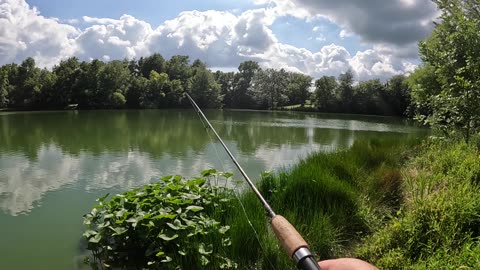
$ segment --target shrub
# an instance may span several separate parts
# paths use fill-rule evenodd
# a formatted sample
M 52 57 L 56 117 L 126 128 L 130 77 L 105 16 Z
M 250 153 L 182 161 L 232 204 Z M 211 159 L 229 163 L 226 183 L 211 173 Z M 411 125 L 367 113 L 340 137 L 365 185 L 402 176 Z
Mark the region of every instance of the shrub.
M 84 234 L 88 241 L 88 248 L 93 254 L 93 260 L 90 264 L 95 268 L 107 268 L 170 269 L 216 269 L 235 268 L 236 264 L 226 256 L 226 248 L 232 244 L 229 235 L 229 228 L 226 224 L 223 215 L 229 207 L 233 194 L 230 190 L 209 184 L 212 178 L 224 177 L 229 178 L 231 174 L 219 173 L 212 169 L 202 172 L 202 177 L 196 177 L 192 179 L 186 179 L 179 176 L 168 176 L 163 178 L 158 182 L 114 196 L 106 202 L 107 195 L 97 200 L 99 204 L 93 207 L 92 211 L 84 216 L 84 222 L 89 228 Z

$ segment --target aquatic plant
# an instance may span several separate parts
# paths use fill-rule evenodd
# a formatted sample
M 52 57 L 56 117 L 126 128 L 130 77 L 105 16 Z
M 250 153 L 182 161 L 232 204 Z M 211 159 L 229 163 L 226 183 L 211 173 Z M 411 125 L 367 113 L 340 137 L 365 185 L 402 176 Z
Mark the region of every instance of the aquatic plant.
M 231 174 L 210 169 L 202 172 L 202 176 L 186 179 L 180 176 L 171 176 L 163 177 L 160 181 L 114 196 L 107 201 L 108 194 L 98 200 L 98 205 L 94 206 L 91 212 L 84 216 L 84 223 L 88 228 L 83 235 L 88 241 L 88 250 L 92 251 L 93 259 L 85 259 L 95 269 L 127 268 L 132 269 L 183 269 L 188 268 L 195 269 L 199 268 L 208 269 L 229 269 L 236 268 L 236 264 L 226 256 L 226 248 L 232 244 L 229 235 L 229 226 L 225 224 L 224 213 L 230 206 L 233 194 L 231 190 L 211 183 L 221 177 L 230 178 Z

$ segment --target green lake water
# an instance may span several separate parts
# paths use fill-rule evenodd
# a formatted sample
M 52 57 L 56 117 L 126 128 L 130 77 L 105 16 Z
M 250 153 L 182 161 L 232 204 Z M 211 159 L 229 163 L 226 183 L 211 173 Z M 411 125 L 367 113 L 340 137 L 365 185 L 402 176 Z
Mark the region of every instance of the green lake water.
M 107 193 L 116 193 L 154 181 L 160 176 L 176 174 L 193 176 L 210 167 L 237 173 L 218 142 L 211 140 L 195 112 L 188 110 L 133 110 L 123 111 L 4 112 L 0 112 L 0 269 L 24 270 L 43 269 L 47 270 L 87 269 L 82 262 L 86 253 L 82 239 L 82 217 L 95 203 L 95 199 Z M 310 153 L 317 151 L 329 152 L 347 148 L 357 140 L 373 138 L 394 138 L 400 140 L 427 135 L 429 131 L 409 125 L 405 120 L 394 118 L 286 112 L 224 111 L 206 111 L 206 115 L 251 177 L 256 178 L 262 171 L 286 168 Z

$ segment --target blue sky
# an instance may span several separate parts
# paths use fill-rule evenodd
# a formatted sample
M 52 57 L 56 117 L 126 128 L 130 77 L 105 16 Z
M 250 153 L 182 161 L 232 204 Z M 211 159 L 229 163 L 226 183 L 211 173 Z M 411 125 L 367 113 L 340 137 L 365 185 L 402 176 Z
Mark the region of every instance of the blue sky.
M 41 12 L 44 16 L 55 17 L 62 19 L 78 19 L 84 16 L 108 18 L 118 18 L 124 14 L 128 14 L 142 20 L 146 21 L 155 26 L 158 26 L 166 20 L 175 18 L 180 12 L 188 10 L 197 10 L 202 11 L 212 9 L 225 11 L 232 10 L 238 10 L 243 11 L 255 7 L 254 3 L 243 0 L 229 0 L 225 1 L 201 0 L 186 0 L 170 1 L 148 0 L 130 1 L 132 0 L 26 0 L 30 5 L 38 7 Z
M 311 75 L 315 78 L 325 75 L 337 75 L 349 69 L 353 71 L 358 80 L 376 78 L 385 79 L 393 75 L 411 72 L 419 63 L 417 43 L 428 35 L 433 28 L 432 21 L 438 16 L 436 8 L 429 0 L 374 0 L 368 1 L 346 0 L 247 0 L 214 1 L 210 0 L 189 0 L 169 1 L 147 0 L 134 1 L 124 0 L 0 0 L 0 7 L 0 22 L 0 64 L 23 61 L 26 57 L 33 56 L 39 66 L 51 67 L 63 59 L 74 56 L 86 61 L 97 58 L 107 61 L 115 59 L 137 58 L 159 52 L 167 58 L 177 54 L 183 54 L 206 61 L 210 67 L 232 70 L 245 60 L 257 60 L 264 68 L 282 68 Z

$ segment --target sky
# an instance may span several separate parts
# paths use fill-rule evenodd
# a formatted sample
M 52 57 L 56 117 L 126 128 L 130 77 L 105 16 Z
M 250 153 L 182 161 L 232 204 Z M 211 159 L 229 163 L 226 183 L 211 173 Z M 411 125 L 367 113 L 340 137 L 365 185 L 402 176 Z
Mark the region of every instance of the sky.
M 249 60 L 257 61 L 265 68 L 283 68 L 289 71 L 299 72 L 318 78 L 325 75 L 335 76 L 352 69 L 356 80 L 379 79 L 385 80 L 394 75 L 409 73 L 420 64 L 417 44 L 431 33 L 439 13 L 434 3 L 429 0 L 274 0 L 183 0 L 169 1 L 145 0 L 0 0 L 0 65 L 14 62 L 19 64 L 27 57 L 34 57 L 38 66 L 50 68 L 64 59 L 74 56 L 87 61 L 97 58 L 106 61 L 118 59 L 138 59 L 158 52 L 168 59 L 174 55 L 189 55 L 191 60 L 200 59 L 212 69 L 235 70 L 241 62 Z

